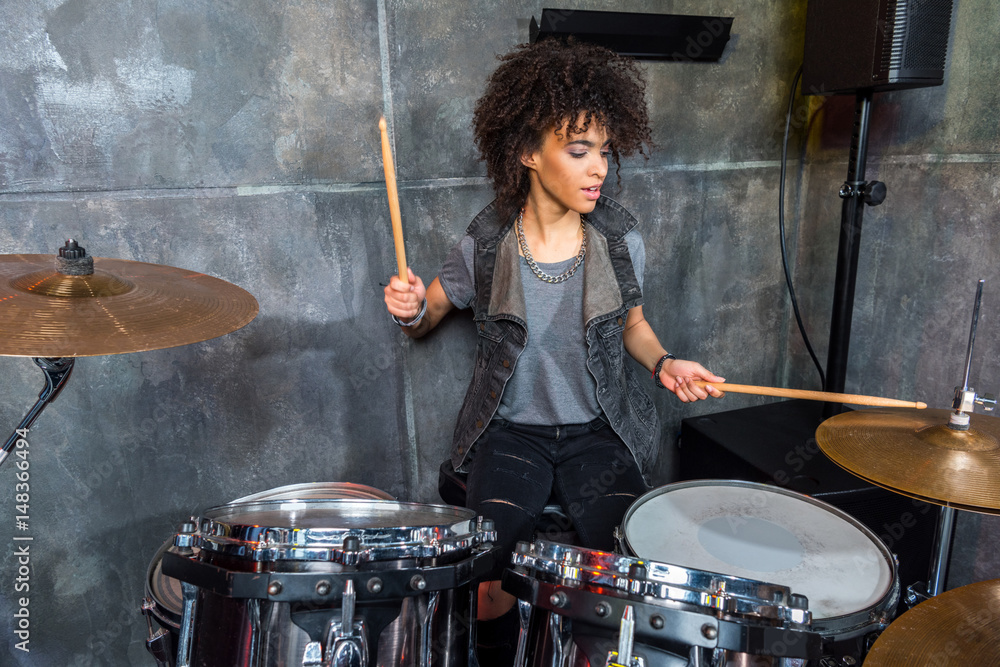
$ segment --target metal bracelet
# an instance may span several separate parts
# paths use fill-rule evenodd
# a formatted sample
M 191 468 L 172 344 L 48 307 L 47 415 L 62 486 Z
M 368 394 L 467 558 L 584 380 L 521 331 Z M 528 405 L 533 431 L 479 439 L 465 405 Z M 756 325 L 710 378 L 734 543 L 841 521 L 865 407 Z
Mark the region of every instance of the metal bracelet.
M 425 314 L 427 309 L 427 301 L 425 297 L 422 303 L 421 309 L 415 317 L 410 322 L 404 322 L 394 315 L 391 316 L 393 321 L 399 326 L 408 327 L 414 326 L 418 324 Z

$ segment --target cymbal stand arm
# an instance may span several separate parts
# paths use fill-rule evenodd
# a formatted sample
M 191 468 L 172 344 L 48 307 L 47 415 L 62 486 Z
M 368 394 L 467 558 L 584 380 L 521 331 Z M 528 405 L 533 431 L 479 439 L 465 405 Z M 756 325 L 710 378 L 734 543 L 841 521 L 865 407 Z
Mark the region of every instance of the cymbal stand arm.
M 980 395 L 969 385 L 972 357 L 981 304 L 984 281 L 979 279 L 978 283 L 968 344 L 963 384 L 955 389 L 955 395 L 952 407 L 953 411 L 949 417 L 949 427 L 954 430 L 966 431 L 970 428 L 971 420 L 970 416 L 976 404 L 983 406 L 986 412 L 992 412 L 996 405 L 996 399 L 993 395 L 987 394 Z
M 45 383 L 36 402 L 0 450 L 0 464 L 1 466 L 22 436 L 32 425 L 47 405 L 56 399 L 72 372 L 76 359 L 72 357 L 63 357 L 61 358 L 33 358 L 34 362 L 41 368 L 45 377 Z
M 953 507 L 941 506 L 931 554 L 931 561 L 926 589 L 921 582 L 908 588 L 906 601 L 911 607 L 920 602 L 944 592 L 952 542 L 955 528 L 956 511 Z M 992 411 L 996 404 L 995 398 L 988 395 L 978 396 L 969 385 L 973 352 L 981 305 L 984 280 L 978 280 L 970 330 L 962 386 L 956 387 L 952 413 L 949 417 L 949 428 L 959 431 L 968 431 L 971 424 L 971 416 L 975 404 L 983 405 L 987 411 Z

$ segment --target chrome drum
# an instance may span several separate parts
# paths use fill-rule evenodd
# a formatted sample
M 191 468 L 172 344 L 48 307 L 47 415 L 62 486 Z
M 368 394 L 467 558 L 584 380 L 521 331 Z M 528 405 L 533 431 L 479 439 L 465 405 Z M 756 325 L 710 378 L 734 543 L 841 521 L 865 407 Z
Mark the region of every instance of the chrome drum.
M 899 600 L 899 584 L 894 556 L 872 531 L 838 508 L 805 495 L 769 485 L 738 481 L 702 480 L 669 484 L 642 495 L 627 512 L 618 535 L 620 549 L 630 555 L 734 576 L 765 580 L 786 586 L 809 599 L 813 630 L 825 637 L 825 655 L 838 658 L 847 657 L 859 664 L 868 644 L 890 623 Z
M 164 552 L 173 544 L 174 538 L 170 536 L 159 549 L 148 566 L 143 600 L 141 610 L 146 615 L 149 631 L 146 647 L 154 657 L 159 667 L 174 667 L 177 649 L 177 641 L 183 613 L 183 598 L 181 582 L 163 574 L 161 566 Z M 231 502 L 236 503 L 264 500 L 316 499 L 377 499 L 394 500 L 393 496 L 381 490 L 366 485 L 347 482 L 320 482 L 287 485 L 246 496 Z
M 504 588 L 518 598 L 522 624 L 516 667 L 601 667 L 613 663 L 657 667 L 686 667 L 690 665 L 771 664 L 770 657 L 805 659 L 819 658 L 821 643 L 819 635 L 809 631 L 810 617 L 805 600 L 784 586 L 681 567 L 665 563 L 543 541 L 519 543 L 512 558 L 514 568 L 504 573 Z M 617 655 L 626 626 L 622 621 L 629 606 L 634 620 L 628 662 Z M 755 659 L 765 655 L 765 663 Z
M 475 605 L 473 581 L 492 565 L 494 533 L 469 510 L 446 506 L 400 503 L 387 499 L 326 498 L 332 489 L 285 487 L 206 510 L 156 554 L 147 579 L 146 614 L 164 630 L 149 646 L 160 665 L 248 666 L 311 665 L 466 667 L 473 652 Z M 177 647 L 164 662 L 155 649 L 170 642 Z M 355 494 L 357 485 L 345 491 Z

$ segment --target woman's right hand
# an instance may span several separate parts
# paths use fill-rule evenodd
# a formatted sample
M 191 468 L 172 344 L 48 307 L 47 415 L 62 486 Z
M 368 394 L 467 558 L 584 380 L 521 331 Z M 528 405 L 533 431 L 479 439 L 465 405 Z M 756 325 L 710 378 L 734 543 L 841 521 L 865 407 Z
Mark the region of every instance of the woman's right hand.
M 405 282 L 396 275 L 391 276 L 389 285 L 384 288 L 385 300 L 388 312 L 404 322 L 410 321 L 418 315 L 426 297 L 426 289 L 421 279 L 408 267 L 407 272 L 409 282 Z

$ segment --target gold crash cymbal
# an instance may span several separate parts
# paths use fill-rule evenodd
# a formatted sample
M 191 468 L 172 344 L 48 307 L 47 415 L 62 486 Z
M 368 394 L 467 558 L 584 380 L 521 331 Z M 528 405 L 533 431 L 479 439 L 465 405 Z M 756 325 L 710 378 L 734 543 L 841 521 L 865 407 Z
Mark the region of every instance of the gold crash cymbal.
M 251 294 L 233 284 L 204 274 L 166 266 L 118 259 L 94 258 L 94 272 L 89 275 L 66 275 L 56 270 L 55 255 L 0 255 L 0 356 L 73 357 L 137 352 L 189 344 L 217 337 L 240 328 L 252 321 L 258 312 L 258 302 Z
M 948 591 L 922 602 L 893 621 L 877 640 L 864 661 L 864 667 L 912 667 L 916 665 L 943 665 L 967 666 L 1000 664 L 1000 579 L 972 584 Z
M 815 434 L 823 453 L 840 466 L 871 483 L 914 498 L 958 509 L 1000 514 L 1000 418 L 973 414 L 969 431 L 952 430 L 948 425 L 950 410 L 932 409 L 918 411 L 904 408 L 875 408 L 842 413 L 823 422 Z

